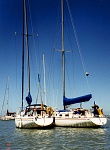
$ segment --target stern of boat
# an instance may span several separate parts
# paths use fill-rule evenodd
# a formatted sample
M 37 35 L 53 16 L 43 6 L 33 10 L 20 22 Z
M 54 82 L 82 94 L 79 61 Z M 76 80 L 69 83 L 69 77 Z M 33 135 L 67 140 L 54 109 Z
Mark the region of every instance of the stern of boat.
M 39 118 L 35 117 L 35 121 L 34 122 L 40 127 L 46 127 L 53 126 L 54 120 L 54 118 L 52 117 L 48 118 L 50 117 L 46 117 L 42 118 L 44 117 Z
M 90 119 L 93 123 L 100 126 L 104 126 L 107 122 L 107 118 L 105 117 L 94 117 Z

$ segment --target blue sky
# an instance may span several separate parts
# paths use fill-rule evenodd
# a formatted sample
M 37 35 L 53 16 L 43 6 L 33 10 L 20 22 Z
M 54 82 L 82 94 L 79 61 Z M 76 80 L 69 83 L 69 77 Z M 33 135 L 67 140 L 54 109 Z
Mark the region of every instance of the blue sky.
M 75 97 L 85 95 L 91 93 L 93 98 L 88 102 L 83 104 L 83 107 L 91 108 L 94 101 L 101 107 L 103 108 L 105 113 L 110 113 L 110 107 L 109 103 L 110 99 L 110 66 L 109 68 L 110 60 L 110 0 L 68 0 L 72 16 L 72 19 L 74 23 L 80 47 L 81 55 L 83 59 L 84 71 L 76 42 L 70 18 L 66 4 L 66 0 L 65 1 L 65 50 L 72 51 L 66 54 L 66 97 Z M 60 0 L 31 0 L 29 3 L 30 8 L 28 8 L 29 32 L 31 34 L 35 34 L 38 36 L 29 37 L 31 72 L 31 92 L 33 100 L 33 103 L 35 103 L 38 90 L 38 84 L 37 77 L 38 73 L 41 74 L 41 91 L 42 99 L 44 99 L 43 88 L 43 79 L 42 58 L 42 54 L 45 54 L 46 82 L 46 99 L 47 105 L 54 107 L 63 108 L 62 98 L 61 57 L 61 53 L 57 51 L 54 51 L 54 48 L 61 50 L 61 11 Z M 22 36 L 20 35 L 22 32 L 22 0 L 0 0 L 0 52 L 1 56 L 0 63 L 0 109 L 2 108 L 3 102 L 5 96 L 5 92 L 7 80 L 9 75 L 9 111 L 16 111 L 19 106 L 21 106 L 21 65 L 22 43 Z M 27 95 L 27 77 L 25 73 L 24 105 L 26 106 L 25 98 Z M 89 76 L 86 78 L 84 70 L 89 72 Z M 79 104 L 70 107 L 79 107 Z M 41 99 L 39 95 L 39 104 Z

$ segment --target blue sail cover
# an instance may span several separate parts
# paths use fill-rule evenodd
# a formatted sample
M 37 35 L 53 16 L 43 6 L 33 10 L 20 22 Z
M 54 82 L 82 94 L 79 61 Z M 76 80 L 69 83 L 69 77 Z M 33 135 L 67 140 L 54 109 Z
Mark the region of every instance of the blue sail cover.
M 31 106 L 32 98 L 30 92 L 29 91 L 27 98 L 26 96 L 26 100 L 29 106 L 30 104 Z
M 68 99 L 70 98 L 63 97 L 63 104 L 64 106 L 78 103 L 89 101 L 92 97 L 92 95 L 90 94 L 86 95 L 80 97 L 74 98 Z

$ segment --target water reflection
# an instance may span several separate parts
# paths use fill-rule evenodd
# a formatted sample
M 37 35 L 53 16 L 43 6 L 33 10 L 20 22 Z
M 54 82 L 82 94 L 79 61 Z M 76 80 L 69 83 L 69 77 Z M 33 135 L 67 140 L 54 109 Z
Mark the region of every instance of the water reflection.
M 43 130 L 31 129 L 17 129 L 15 126 L 14 122 L 0 122 L 1 127 L 0 130 L 0 147 L 4 149 L 10 148 L 10 150 L 19 149 L 28 150 L 26 149 L 30 149 L 37 150 L 35 149 L 44 150 L 48 150 L 46 149 L 53 150 L 60 150 L 58 149 L 65 150 L 69 150 L 67 149 L 74 150 L 89 150 L 87 149 L 91 150 L 95 149 L 99 150 L 102 149 L 106 150 L 110 149 L 110 120 L 107 125 L 103 128 L 91 129 L 93 128 L 63 128 L 57 127 L 50 130 L 48 129 Z
M 107 143 L 108 145 L 109 135 L 107 137 L 107 128 L 100 128 L 96 129 L 88 128 L 63 128 L 57 127 L 51 130 L 34 130 L 20 129 L 16 129 L 16 138 L 18 135 L 21 140 L 21 137 L 23 141 L 23 145 L 27 145 L 26 144 L 29 140 L 32 145 L 33 143 L 33 146 L 40 149 L 41 148 L 45 149 L 51 147 L 51 149 L 60 149 L 58 148 L 65 149 L 72 149 L 74 146 L 74 149 L 80 149 L 84 148 L 88 149 L 101 147 L 102 148 L 106 147 Z M 42 146 L 45 145 L 44 147 Z

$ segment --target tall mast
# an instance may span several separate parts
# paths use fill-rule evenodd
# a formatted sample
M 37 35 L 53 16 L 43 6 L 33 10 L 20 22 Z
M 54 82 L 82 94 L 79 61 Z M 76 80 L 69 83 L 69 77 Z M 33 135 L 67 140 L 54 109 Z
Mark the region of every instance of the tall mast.
M 63 90 L 63 99 L 65 96 L 65 56 L 64 43 L 64 0 L 61 0 L 62 10 L 62 76 Z M 65 105 L 64 108 L 65 110 Z
M 22 50 L 23 48 L 22 53 L 22 110 L 23 108 L 23 103 L 24 89 L 24 46 L 25 48 L 24 44 L 25 40 L 24 41 L 24 36 L 26 36 L 26 45 L 27 59 L 27 65 L 28 79 L 28 93 L 30 93 L 30 66 L 29 55 L 29 51 L 28 38 L 29 34 L 28 36 L 28 29 L 27 16 L 26 1 L 27 0 L 23 0 L 23 46 Z
M 30 91 L 30 64 L 29 55 L 29 51 L 28 38 L 29 34 L 28 33 L 28 27 L 27 14 L 26 4 L 26 0 L 24 0 L 24 17 L 25 23 L 26 37 L 26 45 L 27 59 L 27 64 L 28 78 L 28 94 Z
M 7 109 L 6 107 L 7 112 L 5 113 L 8 113 L 8 109 L 9 97 L 9 75 L 8 77 L 8 81 L 6 89 L 7 87 L 6 91 L 7 90 L 6 96 L 7 102 Z
M 24 7 L 25 3 L 25 0 L 23 2 L 23 29 L 22 33 L 23 31 L 22 35 L 23 33 L 22 37 L 23 35 L 22 41 L 23 39 L 22 44 L 22 111 L 23 109 L 23 103 L 24 89 L 24 9 L 25 5 Z
M 46 84 L 45 81 L 46 83 L 45 78 L 45 62 L 44 53 L 43 55 L 43 64 L 44 76 L 44 95 L 45 105 L 46 103 Z

